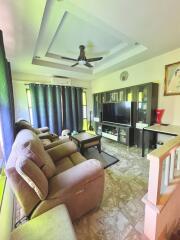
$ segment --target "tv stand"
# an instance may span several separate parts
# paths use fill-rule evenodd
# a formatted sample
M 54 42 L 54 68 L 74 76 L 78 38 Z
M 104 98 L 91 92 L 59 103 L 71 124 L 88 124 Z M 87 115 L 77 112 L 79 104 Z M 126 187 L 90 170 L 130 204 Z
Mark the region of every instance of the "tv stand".
M 110 123 L 106 123 L 102 122 L 102 136 L 109 139 L 113 140 L 125 145 L 130 146 L 134 145 L 134 132 L 132 127 L 130 126 L 123 125 Z

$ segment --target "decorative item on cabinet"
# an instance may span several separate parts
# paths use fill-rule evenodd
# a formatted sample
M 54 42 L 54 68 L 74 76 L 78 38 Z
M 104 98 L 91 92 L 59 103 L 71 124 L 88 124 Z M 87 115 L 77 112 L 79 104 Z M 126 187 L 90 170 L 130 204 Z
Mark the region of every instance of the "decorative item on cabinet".
M 155 110 L 156 114 L 156 122 L 157 124 L 161 124 L 161 122 L 165 109 L 157 109 Z

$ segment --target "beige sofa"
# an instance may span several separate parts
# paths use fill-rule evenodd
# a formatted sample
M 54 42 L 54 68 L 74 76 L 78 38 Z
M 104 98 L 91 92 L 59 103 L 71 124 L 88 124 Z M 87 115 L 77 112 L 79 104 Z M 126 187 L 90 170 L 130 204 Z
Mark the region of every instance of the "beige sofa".
M 20 120 L 15 123 L 15 131 L 17 135 L 18 133 L 18 132 L 24 129 L 28 129 L 35 133 L 40 139 L 44 146 L 44 147 L 46 150 L 58 145 L 69 141 L 69 136 L 59 136 L 56 134 L 50 132 L 48 127 L 36 128 L 32 127 L 30 123 L 28 121 L 24 120 Z
M 10 237 L 10 240 L 41 240 L 39 239 L 46 240 L 77 240 L 75 232 L 69 216 L 69 214 L 64 204 L 61 204 L 44 213 L 37 217 L 32 219 L 24 224 L 13 230 Z
M 78 152 L 75 144 L 70 141 L 45 151 L 43 146 L 37 135 L 31 131 L 26 129 L 27 130 L 21 130 L 16 137 L 10 156 L 7 163 L 5 173 L 6 171 L 7 178 L 17 199 L 25 214 L 27 216 L 31 219 L 64 202 L 68 210 L 72 221 L 80 217 L 92 209 L 97 208 L 100 204 L 103 195 L 104 187 L 104 171 L 99 161 L 94 159 L 87 160 Z

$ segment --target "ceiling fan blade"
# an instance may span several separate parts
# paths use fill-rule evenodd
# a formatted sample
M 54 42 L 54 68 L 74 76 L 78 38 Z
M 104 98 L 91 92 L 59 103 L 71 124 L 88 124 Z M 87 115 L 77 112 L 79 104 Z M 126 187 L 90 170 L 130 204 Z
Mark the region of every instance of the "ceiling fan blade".
M 76 61 L 77 63 L 77 59 L 69 58 L 70 57 L 65 57 L 61 56 L 62 59 L 71 60 L 72 61 Z
M 74 67 L 78 65 L 80 63 L 78 63 L 78 62 L 74 64 L 70 67 Z
M 87 61 L 84 65 L 90 68 L 94 67 L 88 62 Z
M 91 58 L 87 59 L 88 62 L 92 62 L 101 60 L 102 59 L 104 58 L 102 57 L 98 57 L 96 58 Z

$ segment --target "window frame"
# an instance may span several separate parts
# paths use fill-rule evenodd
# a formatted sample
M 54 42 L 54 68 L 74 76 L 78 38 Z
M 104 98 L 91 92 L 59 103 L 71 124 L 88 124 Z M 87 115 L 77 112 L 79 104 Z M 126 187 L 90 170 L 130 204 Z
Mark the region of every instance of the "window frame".
M 82 101 L 82 106 L 83 110 L 82 108 L 83 111 L 83 130 L 86 130 L 88 130 L 88 125 L 87 110 L 87 93 L 86 89 L 83 89 L 82 99 L 83 97 Z M 86 109 L 85 108 L 86 113 L 86 117 L 84 117 L 84 106 Z M 84 96 L 83 95 L 84 93 L 85 97 L 85 102 L 86 104 L 83 103 Z M 84 125 L 84 120 L 86 120 L 86 126 L 85 126 Z M 86 128 L 84 129 L 84 127 Z

